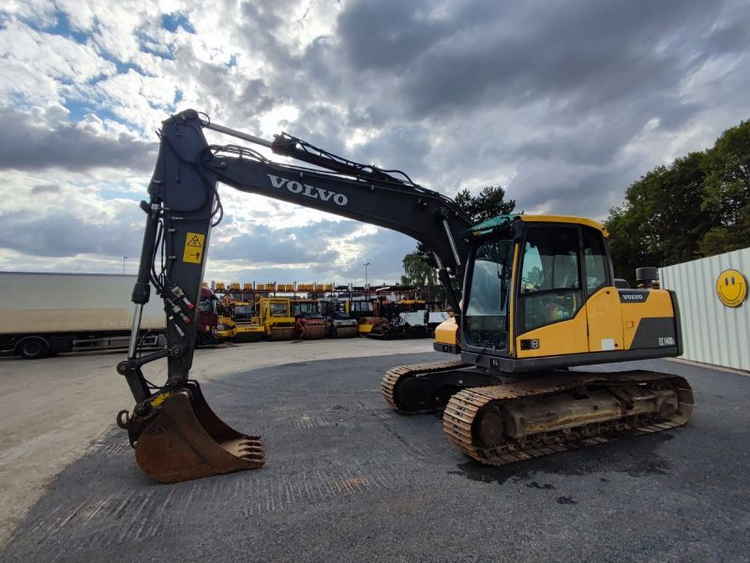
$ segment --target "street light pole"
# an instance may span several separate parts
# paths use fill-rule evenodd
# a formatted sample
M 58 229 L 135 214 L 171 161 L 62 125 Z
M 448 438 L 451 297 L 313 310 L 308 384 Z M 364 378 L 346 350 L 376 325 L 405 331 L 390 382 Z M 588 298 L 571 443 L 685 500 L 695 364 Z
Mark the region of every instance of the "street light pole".
M 123 256 L 123 267 L 122 272 L 124 276 L 125 273 L 125 265 L 127 258 L 127 256 Z
M 369 293 L 368 288 L 368 276 L 367 271 L 368 273 L 368 267 L 370 264 L 368 261 L 367 263 L 363 263 L 363 264 L 365 268 L 365 286 L 366 298 L 368 294 Z

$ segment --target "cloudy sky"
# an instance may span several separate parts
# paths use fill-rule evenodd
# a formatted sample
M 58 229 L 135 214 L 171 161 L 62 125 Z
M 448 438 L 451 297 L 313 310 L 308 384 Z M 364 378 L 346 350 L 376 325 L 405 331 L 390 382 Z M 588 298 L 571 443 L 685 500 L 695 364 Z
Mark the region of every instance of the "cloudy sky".
M 324 0 L 182 1 L 6 0 L 0 8 L 0 163 L 0 270 L 116 272 L 135 272 L 145 216 L 138 208 L 155 163 L 156 129 L 168 114 L 190 107 L 209 113 L 213 121 L 268 138 L 283 130 L 350 159 L 403 170 L 421 184 L 451 196 L 464 187 L 475 193 L 489 185 L 501 185 L 525 212 L 581 215 L 602 219 L 622 200 L 627 186 L 655 166 L 711 145 L 724 129 L 750 118 L 750 4 L 746 1 L 606 1 Z M 403 235 L 224 188 L 220 189 L 227 217 L 213 232 L 206 279 L 245 281 L 364 282 L 364 262 L 369 262 L 369 282 L 398 281 L 403 257 L 415 244 Z M 229 141 L 213 134 L 209 142 Z

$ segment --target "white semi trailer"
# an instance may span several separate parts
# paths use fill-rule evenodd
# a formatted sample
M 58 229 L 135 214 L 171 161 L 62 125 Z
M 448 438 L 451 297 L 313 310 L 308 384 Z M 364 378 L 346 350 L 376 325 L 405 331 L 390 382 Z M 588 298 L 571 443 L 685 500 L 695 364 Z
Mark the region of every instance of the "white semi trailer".
M 0 352 L 17 355 L 27 359 L 41 358 L 55 353 L 94 350 L 108 350 L 128 347 L 133 317 L 134 306 L 130 299 L 136 276 L 130 275 L 38 273 L 16 272 L 0 272 Z M 164 339 L 165 317 L 161 299 L 153 299 L 144 308 L 141 329 L 144 346 L 152 346 Z

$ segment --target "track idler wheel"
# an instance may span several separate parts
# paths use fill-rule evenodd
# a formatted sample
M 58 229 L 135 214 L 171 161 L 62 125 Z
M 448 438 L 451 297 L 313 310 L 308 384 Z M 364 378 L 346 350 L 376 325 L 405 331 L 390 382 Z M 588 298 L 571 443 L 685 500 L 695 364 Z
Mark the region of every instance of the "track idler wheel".
M 128 419 L 126 411 L 118 416 L 118 425 L 129 431 L 137 462 L 142 471 L 154 480 L 163 483 L 173 483 L 244 470 L 260 468 L 264 463 L 264 449 L 260 437 L 241 434 L 224 423 L 209 407 L 197 383 L 191 381 L 183 389 L 168 394 L 156 408 L 158 412 L 143 420 L 139 420 L 137 416 Z

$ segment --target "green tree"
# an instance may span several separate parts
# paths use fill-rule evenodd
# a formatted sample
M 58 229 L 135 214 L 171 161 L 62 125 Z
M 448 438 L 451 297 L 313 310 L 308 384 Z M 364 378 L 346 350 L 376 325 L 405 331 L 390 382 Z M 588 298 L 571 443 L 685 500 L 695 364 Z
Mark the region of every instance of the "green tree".
M 401 283 L 404 285 L 414 286 L 420 293 L 425 294 L 428 299 L 439 301 L 444 300 L 444 293 L 439 287 L 435 268 L 425 259 L 424 254 L 418 249 L 404 256 L 402 263 L 405 273 L 401 278 Z
M 641 223 L 637 214 L 628 204 L 623 204 L 610 210 L 609 218 L 604 222 L 610 232 L 609 245 L 615 276 L 626 278 L 633 284 L 635 277 L 635 269 L 640 266 L 646 265 L 650 262 L 645 258 L 644 247 L 640 244 L 643 237 L 641 233 Z
M 610 245 L 616 274 L 633 279 L 634 269 L 640 266 L 663 266 L 730 251 L 747 246 L 750 239 L 750 122 L 744 121 L 737 126 L 726 130 L 711 149 L 704 152 L 691 153 L 668 166 L 657 167 L 629 187 L 623 204 L 612 209 L 605 223 L 611 232 Z
M 529 270 L 523 278 L 521 282 L 523 286 L 537 287 L 541 286 L 543 279 L 543 275 L 542 271 L 538 266 L 534 266 L 531 270 Z
M 703 165 L 704 153 L 691 153 L 685 157 L 678 159 L 670 166 L 659 166 L 631 185 L 626 192 L 626 202 L 611 210 L 605 224 L 610 232 L 610 247 L 616 275 L 634 281 L 635 268 L 643 266 L 663 266 L 690 260 L 700 255 L 700 242 L 711 227 L 710 219 L 701 209 L 705 191 Z
M 705 255 L 717 254 L 745 247 L 749 244 L 750 236 L 750 121 L 744 121 L 737 126 L 726 130 L 716 142 L 713 148 L 706 153 L 704 168 L 706 175 L 706 188 L 702 208 L 711 218 L 713 226 L 706 234 L 700 246 L 701 252 Z
M 454 199 L 455 203 L 469 216 L 474 224 L 484 221 L 499 215 L 508 214 L 512 213 L 515 208 L 515 200 L 504 201 L 505 191 L 502 187 L 487 186 L 476 197 L 472 196 L 468 189 L 464 189 L 459 191 Z

